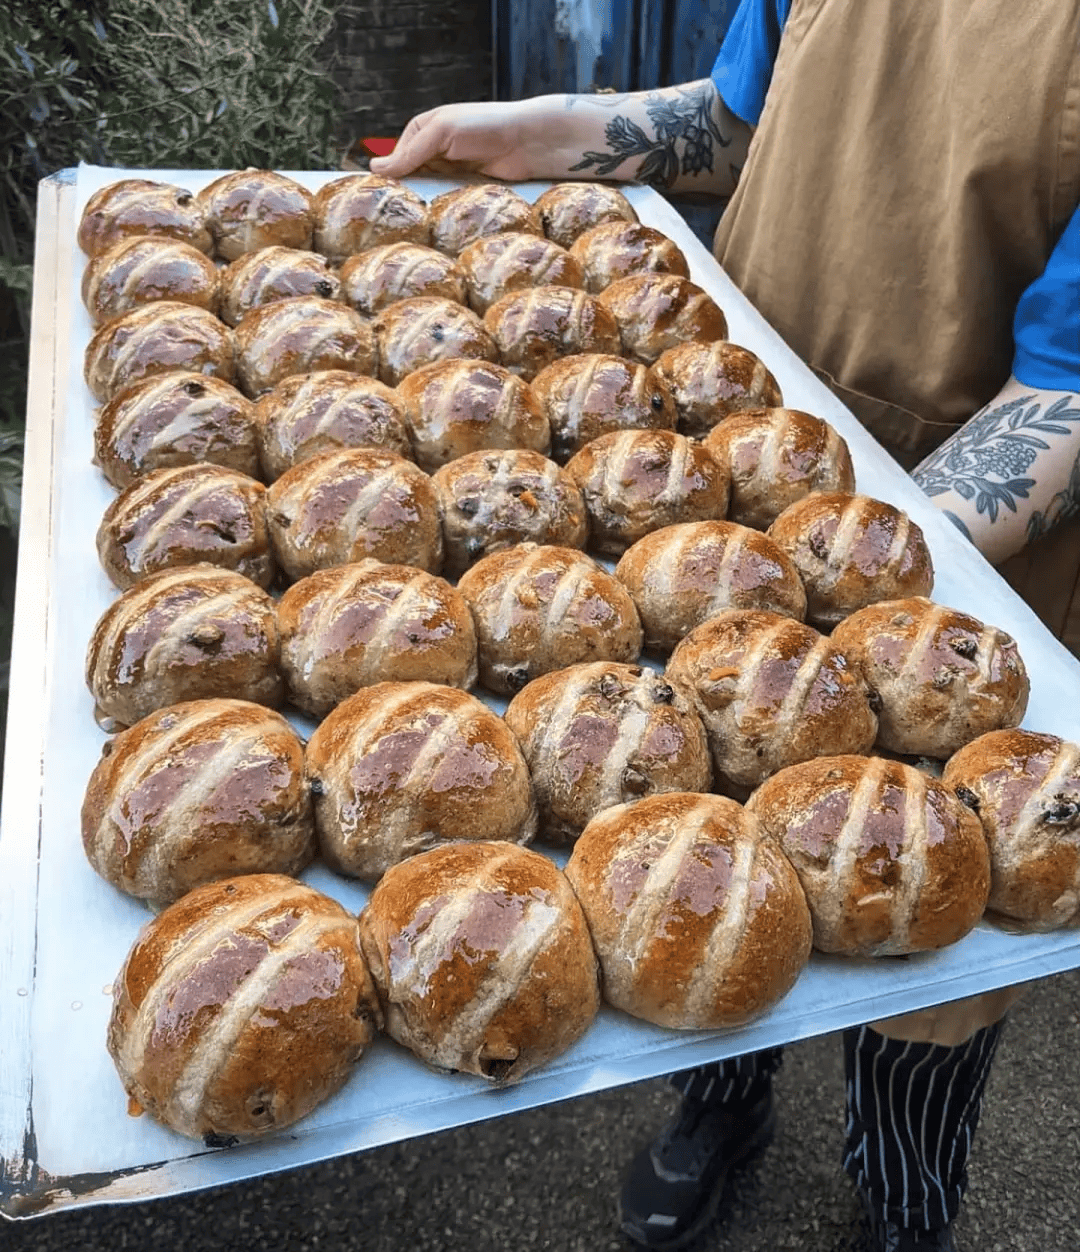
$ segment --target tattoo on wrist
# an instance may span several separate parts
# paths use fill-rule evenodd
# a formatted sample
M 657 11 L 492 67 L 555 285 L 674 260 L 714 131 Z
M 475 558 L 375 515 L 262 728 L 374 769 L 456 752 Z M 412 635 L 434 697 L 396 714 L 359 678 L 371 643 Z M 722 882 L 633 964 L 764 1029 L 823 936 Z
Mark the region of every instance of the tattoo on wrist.
M 674 97 L 651 91 L 645 98 L 645 109 L 655 130 L 655 139 L 623 113 L 616 116 L 604 128 L 609 150 L 604 152 L 585 151 L 579 163 L 571 167 L 572 172 L 595 168 L 598 177 L 607 177 L 628 159 L 642 157 L 636 173 L 637 180 L 658 188 L 670 188 L 680 175 L 693 175 L 714 170 L 714 149 L 728 147 L 733 139 L 723 134 L 712 117 L 711 109 L 715 89 L 710 81 L 678 92 Z
M 951 491 L 974 503 L 977 513 L 987 515 L 993 524 L 1002 510 L 1017 513 L 1017 500 L 1026 500 L 1037 481 L 1026 474 L 1039 453 L 1051 450 L 1050 438 L 1075 436 L 1075 424 L 1080 422 L 1080 399 L 1065 395 L 1046 408 L 1033 393 L 980 411 L 916 468 L 911 476 L 930 498 Z M 1080 507 L 1080 471 L 1075 465 L 1069 489 L 1055 496 L 1045 514 L 1034 514 L 1028 523 L 1028 540 L 1035 525 L 1038 534 Z

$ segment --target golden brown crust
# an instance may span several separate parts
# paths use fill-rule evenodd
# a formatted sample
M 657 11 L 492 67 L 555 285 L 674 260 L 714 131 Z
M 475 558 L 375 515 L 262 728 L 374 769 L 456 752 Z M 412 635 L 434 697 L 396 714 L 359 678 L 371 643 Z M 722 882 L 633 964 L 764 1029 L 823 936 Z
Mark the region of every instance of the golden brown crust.
M 430 236 L 428 204 L 421 197 L 397 180 L 370 174 L 346 176 L 326 184 L 314 195 L 312 203 L 314 238 L 314 250 L 339 263 L 350 256 L 379 246 L 401 242 L 428 245 Z
M 1014 640 L 1009 635 L 970 616 L 917 596 L 868 606 L 840 622 L 831 637 L 859 669 L 881 700 L 878 744 L 895 752 L 945 758 L 985 732 L 1017 726 L 1023 718 L 1029 694 L 1028 676 Z
M 754 817 L 733 801 L 717 796 L 676 793 L 649 797 L 605 810 L 591 821 L 575 845 L 566 872 L 586 914 L 602 968 L 604 996 L 614 1006 L 653 1023 L 671 1028 L 727 1028 L 742 1025 L 761 1015 L 789 992 L 808 960 L 811 947 L 811 919 L 796 874 L 771 840 L 763 837 Z
M 835 643 L 791 618 L 764 611 L 726 610 L 700 624 L 676 646 L 665 673 L 690 685 L 708 733 L 718 780 L 738 796 L 781 769 L 816 756 L 869 752 L 878 726 L 867 685 L 856 667 Z
M 798 873 L 813 917 L 815 947 L 824 952 L 858 956 L 888 956 L 939 949 L 963 938 L 982 917 L 989 887 L 989 859 L 980 821 L 942 784 L 910 766 L 876 757 L 838 756 L 801 763 L 779 772 L 760 786 L 747 804 L 768 834 L 777 840 Z
M 273 481 L 295 465 L 320 453 L 342 448 L 375 448 L 411 459 L 412 451 L 404 407 L 394 391 L 375 379 L 343 370 L 321 370 L 286 378 L 260 397 L 254 411 L 262 469 L 267 481 Z
M 647 649 L 669 653 L 683 637 L 707 619 L 726 609 L 767 610 L 803 621 L 806 610 L 806 595 L 795 565 L 782 549 L 761 533 L 728 521 L 713 520 L 667 526 L 643 537 L 624 553 L 615 571 L 616 577 L 627 587 L 641 616 Z
M 273 171 L 249 169 L 226 174 L 198 192 L 198 199 L 204 210 L 214 241 L 214 252 L 218 258 L 228 261 L 269 246 L 278 246 L 301 250 L 310 249 L 312 240 L 311 194 L 292 179 Z
M 522 449 L 478 451 L 461 456 L 438 470 L 433 478 L 443 520 L 446 576 L 457 577 L 476 561 L 490 553 L 524 542 L 584 549 L 588 533 L 587 512 L 580 492 L 566 473 L 540 453 Z
M 129 1097 L 174 1131 L 212 1144 L 259 1137 L 293 1124 L 345 1084 L 381 1022 L 381 1012 L 360 946 L 357 920 L 333 899 L 280 874 L 255 874 L 198 887 L 144 926 L 116 980 L 107 1047 Z
M 702 288 L 678 275 L 649 273 L 619 279 L 600 293 L 597 299 L 613 316 L 619 328 L 625 355 L 651 365 L 668 349 L 689 341 L 708 343 L 727 338 L 727 325 L 723 312 Z
M 249 312 L 235 329 L 239 386 L 250 397 L 257 398 L 291 375 L 331 369 L 337 369 L 372 377 L 376 374 L 376 342 L 369 324 L 351 309 L 339 303 L 314 296 L 296 296 L 279 300 Z
M 531 205 L 510 188 L 499 184 L 480 184 L 458 188 L 435 197 L 430 203 L 431 244 L 438 250 L 455 257 L 470 244 L 486 236 L 509 231 L 542 234 L 540 227 L 533 222 Z
M 313 253 L 285 247 L 272 246 L 242 255 L 225 267 L 221 274 L 221 319 L 235 328 L 249 312 L 278 300 L 299 296 L 313 296 L 333 301 L 341 300 L 341 283 L 324 258 Z
M 674 524 L 722 518 L 727 510 L 728 484 L 726 473 L 701 445 L 668 430 L 626 430 L 600 436 L 576 453 L 566 466 L 566 472 L 581 490 L 589 516 L 590 548 L 602 555 L 617 557 L 646 534 Z
M 87 345 L 84 356 L 84 377 L 93 396 L 100 402 L 107 402 L 125 389 L 146 378 L 171 371 L 184 370 L 232 381 L 234 374 L 234 344 L 232 331 L 205 309 L 175 301 L 156 301 L 138 307 L 108 322 L 97 331 Z
M 418 244 L 400 242 L 386 244 L 347 258 L 342 264 L 339 272 L 345 300 L 362 316 L 372 317 L 399 300 L 421 296 L 438 297 L 462 304 L 466 302 L 465 276 L 453 259 L 434 249 Z
M 470 307 L 481 315 L 498 299 L 511 292 L 535 287 L 556 286 L 579 288 L 583 286 L 583 277 L 580 265 L 567 251 L 551 241 L 529 233 L 504 232 L 496 235 L 487 236 L 471 244 L 460 253 L 457 262 L 465 276 Z
M 1015 729 L 1004 729 L 984 734 L 955 753 L 946 764 L 943 781 L 980 818 L 989 848 L 992 875 L 988 906 L 991 916 L 1014 931 L 1043 932 L 1080 924 L 1080 747 L 1056 736 Z
M 532 215 L 534 223 L 545 236 L 564 248 L 570 248 L 583 233 L 603 223 L 637 222 L 637 214 L 625 195 L 616 188 L 603 184 L 567 181 L 559 183 L 542 193 L 533 204 Z
M 386 1033 L 438 1069 L 474 1073 L 500 1084 L 511 1083 L 561 1054 L 585 1033 L 599 1008 L 598 969 L 584 916 L 564 876 L 548 858 L 511 844 L 456 844 L 427 852 L 391 869 L 375 889 L 360 919 L 362 941 L 386 1016 Z
M 547 366 L 530 382 L 530 389 L 548 419 L 551 429 L 553 459 L 562 464 L 592 440 L 617 430 L 634 429 L 675 429 L 676 414 L 670 395 L 651 370 L 642 364 L 614 355 L 585 353 L 561 358 Z
M 834 492 L 816 492 L 789 506 L 771 525 L 767 534 L 794 561 L 807 592 L 807 621 L 826 631 L 853 612 L 877 601 L 931 595 L 934 579 L 933 562 L 921 528 L 902 511 L 890 504 L 864 495 Z
M 234 696 L 273 707 L 280 703 L 284 686 L 278 669 L 279 645 L 274 605 L 267 593 L 242 575 L 206 564 L 153 574 L 131 588 L 108 607 L 93 631 L 87 654 L 86 678 L 100 712 L 126 728 L 161 707 L 187 700 Z
M 704 442 L 714 458 L 727 467 L 731 477 L 730 519 L 763 531 L 789 506 L 813 491 L 854 492 L 855 476 L 847 444 L 834 428 L 822 420 L 798 409 L 766 408 L 732 414 L 710 432 Z
M 424 681 L 467 689 L 477 677 L 476 640 L 472 619 L 463 597 L 444 580 L 414 567 L 369 561 L 317 571 L 287 589 L 277 604 L 281 646 L 281 663 L 291 703 L 319 719 L 359 688 L 381 682 Z
M 82 841 L 90 863 L 99 874 L 122 891 L 156 905 L 165 905 L 205 882 L 247 873 L 298 874 L 314 856 L 314 823 L 308 787 L 303 774 L 303 746 L 282 715 L 258 705 L 228 698 L 179 703 L 153 714 L 108 741 L 90 779 L 81 810 Z
M 362 688 L 338 705 L 318 726 L 306 748 L 306 769 L 314 793 L 317 836 L 324 859 L 338 872 L 372 881 L 401 861 L 446 842 L 458 840 L 498 840 L 527 844 L 536 834 L 537 810 L 528 769 L 517 742 L 501 718 L 475 697 L 451 687 L 422 682 L 393 682 Z
M 497 361 L 499 354 L 495 340 L 476 314 L 456 302 L 436 297 L 421 296 L 399 301 L 385 308 L 374 321 L 373 326 L 378 344 L 379 378 L 388 385 L 397 386 L 411 373 L 427 365 L 455 358 L 476 359 L 491 362 Z
M 570 249 L 570 254 L 578 261 L 583 273 L 583 284 L 588 291 L 598 293 L 618 280 L 632 275 L 650 273 L 668 273 L 689 278 L 689 269 L 685 256 L 676 244 L 658 230 L 640 223 L 620 220 L 597 225 L 579 236 Z
M 412 371 L 397 387 L 397 396 L 403 403 L 417 462 L 428 473 L 468 453 L 490 448 L 523 448 L 546 454 L 551 446 L 549 425 L 527 383 L 505 368 L 489 361 L 453 359 L 434 362 Z
M 417 567 L 436 574 L 442 566 L 443 544 L 437 499 L 430 478 L 415 465 L 394 454 L 373 449 L 342 449 L 319 454 L 291 468 L 269 487 L 267 505 L 271 539 L 279 563 L 291 579 L 302 578 L 322 568 L 356 563 L 366 558 Z
M 116 586 L 123 588 L 162 570 L 205 562 L 241 573 L 263 588 L 269 588 L 275 574 L 266 520 L 265 486 L 246 476 L 215 465 L 199 464 L 154 470 L 124 490 L 107 508 L 97 531 L 97 548 L 102 565 Z
M 641 652 L 642 630 L 633 601 L 622 585 L 583 553 L 567 548 L 526 543 L 486 556 L 462 575 L 457 586 L 471 607 L 477 632 L 481 684 L 497 693 L 511 695 L 542 674 L 580 662 L 602 660 L 633 662 Z
M 94 432 L 95 460 L 113 486 L 122 489 L 141 475 L 160 468 L 204 462 L 218 464 L 256 478 L 260 473 L 253 404 L 226 381 L 188 371 L 172 371 L 150 377 L 123 390 L 98 411 Z
M 78 244 L 88 256 L 98 256 L 123 239 L 134 236 L 149 236 L 178 239 L 207 254 L 212 250 L 212 239 L 203 206 L 189 190 L 144 179 L 124 179 L 100 189 L 90 197 L 82 214 L 78 231 Z
M 167 238 L 134 236 L 121 239 L 89 262 L 82 278 L 81 295 L 92 322 L 98 325 L 140 306 L 156 301 L 170 300 L 202 308 L 213 314 L 219 311 L 219 279 L 217 267 L 204 253 L 182 241 Z
M 719 424 L 740 411 L 779 407 L 782 403 L 782 394 L 776 379 L 755 354 L 733 343 L 722 341 L 685 343 L 667 348 L 655 362 L 654 369 L 671 393 L 678 413 L 679 431 L 696 438 L 704 438 Z
M 712 768 L 705 731 L 687 690 L 642 667 L 609 662 L 577 664 L 539 677 L 512 698 L 504 719 L 519 741 L 530 770 L 539 805 L 541 837 L 572 842 L 599 811 L 655 793 L 709 791 Z
M 508 294 L 490 306 L 484 316 L 484 324 L 495 339 L 502 364 L 529 381 L 556 358 L 584 353 L 621 354 L 622 347 L 617 320 L 597 299 L 579 290 L 563 287 L 544 287 Z

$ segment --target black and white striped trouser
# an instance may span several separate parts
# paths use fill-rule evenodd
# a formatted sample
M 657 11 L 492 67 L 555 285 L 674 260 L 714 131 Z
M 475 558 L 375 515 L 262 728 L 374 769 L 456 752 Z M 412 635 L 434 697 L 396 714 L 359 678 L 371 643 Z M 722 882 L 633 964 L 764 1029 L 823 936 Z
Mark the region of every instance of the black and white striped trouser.
M 883 1219 L 905 1228 L 936 1229 L 955 1218 L 966 1187 L 966 1168 L 979 1118 L 982 1096 L 1003 1023 L 999 1022 L 980 1030 L 958 1047 L 892 1040 L 865 1026 L 844 1031 L 847 1113 L 843 1167 Z M 736 1107 L 753 1105 L 765 1094 L 782 1059 L 782 1049 L 777 1048 L 709 1064 L 671 1076 L 671 1081 L 686 1096 Z

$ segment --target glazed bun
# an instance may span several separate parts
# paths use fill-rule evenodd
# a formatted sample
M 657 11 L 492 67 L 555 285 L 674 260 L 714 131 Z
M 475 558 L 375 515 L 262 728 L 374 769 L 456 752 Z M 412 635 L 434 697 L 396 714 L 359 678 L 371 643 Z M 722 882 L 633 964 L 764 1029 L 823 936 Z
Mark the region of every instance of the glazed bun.
M 1014 640 L 1009 635 L 968 615 L 918 596 L 871 605 L 849 616 L 834 629 L 832 639 L 854 663 L 881 699 L 878 745 L 894 752 L 945 758 L 985 732 L 1018 726 L 1027 708 L 1029 678 Z
M 652 371 L 641 364 L 613 355 L 587 353 L 560 358 L 544 368 L 531 382 L 530 389 L 550 423 L 553 459 L 562 464 L 592 440 L 618 430 L 635 429 L 675 430 L 676 416 L 671 397 Z
M 400 300 L 423 296 L 443 298 L 459 304 L 466 304 L 466 277 L 453 259 L 436 250 L 420 244 L 399 242 L 386 244 L 347 258 L 342 264 L 339 272 L 344 298 L 362 316 L 373 317 L 390 305 Z
M 1009 729 L 989 732 L 960 749 L 947 762 L 942 780 L 980 819 L 989 848 L 991 875 L 988 909 L 993 919 L 1012 930 L 1041 933 L 1080 923 L 1080 747 L 1052 735 Z
M 607 809 L 591 820 L 577 842 L 565 871 L 585 912 L 601 965 L 604 997 L 613 1006 L 656 1025 L 679 1029 L 724 1029 L 743 1025 L 764 1013 L 790 991 L 810 957 L 811 920 L 797 876 L 773 842 L 764 837 L 755 818 L 734 801 L 719 796 L 675 793 L 649 797 Z
M 107 1045 L 129 1099 L 171 1129 L 215 1148 L 263 1136 L 292 1125 L 344 1085 L 381 1024 L 381 1012 L 360 946 L 357 920 L 333 899 L 289 877 L 259 873 L 200 886 L 145 925 L 116 978 Z
M 703 443 L 717 461 L 728 468 L 731 480 L 729 519 L 764 531 L 788 507 L 812 492 L 854 492 L 855 476 L 847 444 L 834 428 L 822 420 L 799 410 L 773 408 L 739 412 L 727 417 L 707 435 Z
M 765 610 L 803 621 L 806 609 L 806 595 L 796 567 L 783 551 L 762 533 L 720 519 L 669 526 L 642 537 L 623 554 L 614 573 L 633 597 L 642 622 L 646 649 L 669 653 L 692 629 L 726 609 Z
M 498 349 L 495 340 L 476 314 L 462 305 L 442 298 L 423 296 L 399 301 L 383 309 L 373 323 L 378 346 L 380 379 L 389 385 L 397 386 L 411 373 L 426 365 L 455 358 L 467 358 L 492 362 L 498 360 Z
M 445 843 L 460 840 L 498 840 L 526 844 L 536 835 L 537 811 L 527 766 L 515 739 L 500 717 L 473 696 L 454 688 L 423 682 L 378 683 L 361 689 L 337 706 L 317 727 L 306 749 L 306 767 L 315 797 L 315 820 L 320 849 L 326 862 L 340 873 L 373 881 L 399 862 Z
M 497 694 L 514 694 L 537 676 L 581 662 L 600 660 L 633 662 L 641 652 L 642 630 L 633 602 L 622 585 L 583 553 L 567 548 L 524 543 L 486 556 L 462 575 L 457 586 L 472 609 L 478 640 L 480 683 Z
M 371 967 L 390 1036 L 437 1070 L 477 1074 L 497 1084 L 510 1084 L 563 1053 L 587 1031 L 599 1008 L 598 969 L 582 910 L 563 874 L 544 856 L 504 843 L 473 843 L 438 848 L 393 867 L 374 890 L 360 918 L 363 951 Z
M 427 246 L 430 236 L 428 205 L 425 200 L 399 181 L 370 174 L 343 177 L 324 185 L 313 197 L 312 206 L 315 250 L 338 264 L 353 255 L 381 246 L 402 242 Z
M 485 237 L 468 246 L 458 257 L 458 263 L 466 278 L 469 304 L 479 314 L 483 314 L 492 303 L 508 293 L 534 287 L 555 286 L 579 288 L 584 284 L 580 265 L 567 251 L 551 241 L 526 233 L 506 232 Z
M 214 377 L 183 370 L 154 375 L 121 391 L 98 411 L 94 433 L 95 461 L 112 485 L 122 490 L 141 475 L 159 469 L 208 461 L 252 477 L 259 477 L 260 469 L 253 404 L 232 386 Z
M 766 611 L 726 610 L 698 625 L 674 649 L 666 671 L 671 680 L 689 684 L 707 730 L 719 783 L 738 798 L 784 767 L 818 756 L 868 752 L 875 740 L 877 721 L 867 685 L 837 644 L 794 619 Z
M 360 688 L 382 682 L 424 681 L 467 689 L 477 680 L 476 632 L 467 605 L 459 593 L 444 580 L 417 568 L 366 561 L 317 571 L 287 589 L 277 605 L 281 643 L 281 665 L 291 703 L 318 719 Z
M 480 184 L 465 186 L 439 195 L 430 203 L 431 243 L 435 248 L 455 258 L 469 245 L 484 237 L 509 231 L 541 234 L 541 229 L 533 223 L 532 206 L 511 188 L 500 184 Z
M 721 341 L 681 343 L 664 351 L 653 365 L 656 374 L 672 394 L 678 415 L 678 429 L 691 437 L 702 438 L 732 415 L 741 411 L 775 407 L 782 404 L 781 391 L 774 377 L 755 354 L 720 337 Z
M 600 436 L 576 453 L 566 466 L 566 473 L 581 490 L 589 516 L 590 548 L 603 556 L 617 557 L 648 533 L 675 524 L 722 518 L 727 509 L 728 485 L 727 475 L 702 446 L 670 430 L 627 430 Z
M 541 837 L 561 842 L 573 841 L 600 810 L 651 794 L 675 791 L 702 792 L 710 790 L 711 768 L 706 733 L 687 693 L 649 669 L 611 662 L 577 664 L 535 679 L 511 700 L 504 718 L 521 745 L 530 770 L 539 805 Z
M 542 193 L 533 204 L 532 219 L 547 238 L 564 248 L 569 248 L 586 232 L 602 223 L 611 222 L 637 222 L 637 214 L 625 195 L 614 187 L 596 183 L 561 182 Z
M 97 325 L 154 301 L 168 300 L 193 305 L 216 315 L 219 301 L 219 280 L 217 267 L 203 252 L 180 240 L 138 236 L 122 239 L 90 261 L 84 273 L 81 286 L 82 299 L 93 323 Z
M 394 454 L 372 449 L 345 449 L 323 453 L 295 465 L 272 484 L 267 493 L 268 518 L 276 559 L 289 577 L 296 580 L 324 568 L 355 563 L 367 558 L 417 567 L 436 574 L 442 565 L 443 543 L 437 500 L 430 478 L 415 465 Z
M 938 949 L 960 940 L 982 917 L 989 886 L 989 860 L 980 822 L 945 786 L 913 767 L 883 758 L 844 755 L 808 761 L 780 771 L 760 786 L 747 805 L 766 833 L 777 841 L 799 875 L 813 919 L 814 946 L 822 952 L 854 956 L 893 956 Z
M 675 243 L 656 229 L 636 222 L 612 221 L 594 227 L 578 237 L 570 249 L 570 254 L 579 264 L 583 273 L 583 284 L 589 292 L 599 293 L 616 281 L 629 276 L 648 273 L 668 273 L 688 278 L 689 270 L 685 256 Z
M 135 236 L 151 236 L 185 242 L 205 254 L 212 250 L 212 239 L 203 206 L 190 191 L 175 186 L 142 179 L 125 179 L 101 188 L 90 197 L 81 216 L 78 232 L 78 243 L 83 252 L 92 257 L 100 255 L 122 240 Z
M 325 258 L 311 252 L 282 247 L 268 247 L 243 255 L 224 268 L 221 274 L 221 319 L 234 328 L 251 311 L 279 300 L 300 296 L 312 296 L 333 301 L 341 299 L 341 282 L 330 268 Z
M 314 826 L 309 790 L 303 772 L 303 746 L 282 715 L 258 705 L 228 698 L 184 702 L 158 711 L 109 740 L 90 779 L 81 811 L 82 839 L 89 862 L 100 875 L 122 891 L 156 906 L 169 904 L 203 883 L 247 873 L 298 874 L 314 856 Z
M 493 337 L 504 365 L 527 380 L 531 380 L 556 358 L 584 353 L 619 355 L 622 350 L 618 324 L 612 314 L 595 299 L 582 291 L 566 287 L 544 287 L 508 294 L 490 306 L 484 316 L 484 324 Z
M 597 297 L 603 307 L 609 311 L 618 325 L 625 355 L 649 365 L 653 365 L 665 350 L 688 341 L 709 343 L 726 338 L 727 326 L 723 312 L 703 289 L 679 275 L 650 273 L 626 277 L 611 284 Z
M 232 261 L 244 254 L 272 246 L 303 250 L 310 249 L 312 238 L 311 194 L 303 187 L 280 173 L 265 170 L 247 169 L 226 174 L 208 185 L 198 195 L 214 240 L 214 254 L 224 261 Z
M 128 487 L 108 507 L 97 531 L 97 548 L 102 565 L 115 585 L 125 589 L 144 577 L 162 570 L 206 562 L 244 575 L 263 588 L 269 587 L 276 573 L 266 521 L 265 487 L 251 478 L 220 466 L 198 464 L 152 471 Z
M 933 562 L 921 528 L 902 511 L 888 503 L 863 495 L 817 492 L 791 505 L 771 524 L 767 535 L 791 558 L 799 572 L 807 594 L 807 620 L 825 631 L 852 613 L 875 601 L 930 595 L 934 580 Z

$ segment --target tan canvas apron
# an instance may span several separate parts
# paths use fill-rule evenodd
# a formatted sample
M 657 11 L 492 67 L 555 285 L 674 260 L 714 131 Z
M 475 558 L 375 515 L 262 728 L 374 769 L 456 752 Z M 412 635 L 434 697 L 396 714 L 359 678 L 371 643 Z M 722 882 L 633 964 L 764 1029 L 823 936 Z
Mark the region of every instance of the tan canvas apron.
M 910 468 L 995 395 L 1009 376 L 1013 352 L 1012 321 L 1020 294 L 1041 272 L 1080 198 L 1080 0 L 794 0 L 763 112 L 736 192 L 722 219 L 715 239 L 716 258 L 753 303 L 903 465 Z M 875 1025 L 898 1037 L 954 1044 L 1001 1015 L 1015 996 L 1012 989 Z M 1045 588 L 1029 553 L 1013 568 L 1013 583 L 1061 634 L 1070 617 L 1060 591 L 1080 580 L 1080 526 L 1067 525 L 1039 546 L 1055 550 L 1054 588 Z M 1080 610 L 1074 608 L 1072 624 L 1080 641 Z

